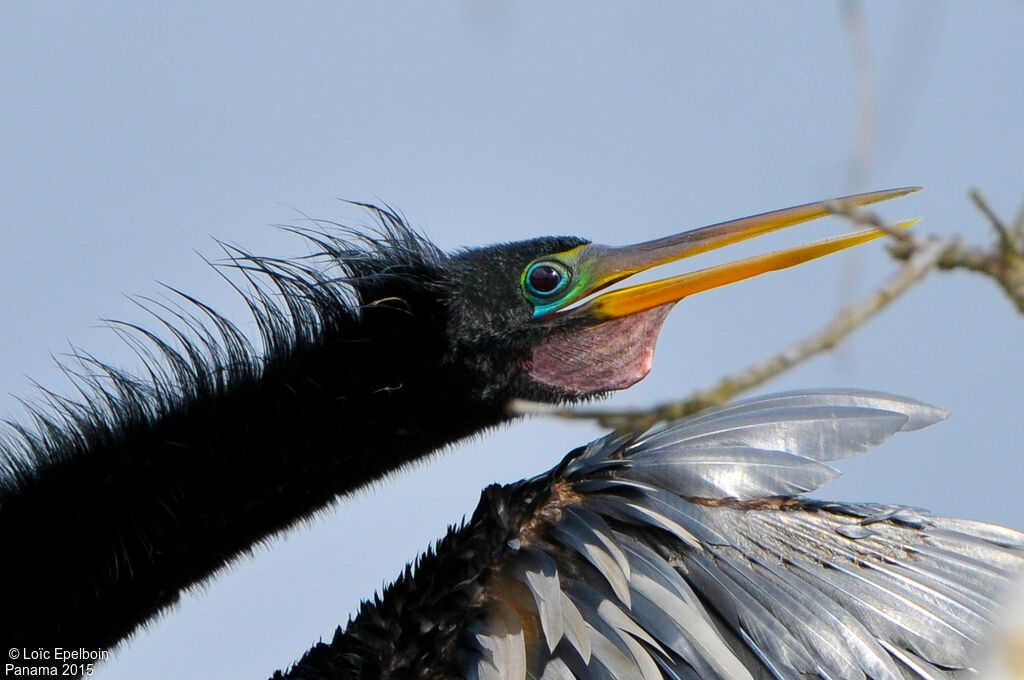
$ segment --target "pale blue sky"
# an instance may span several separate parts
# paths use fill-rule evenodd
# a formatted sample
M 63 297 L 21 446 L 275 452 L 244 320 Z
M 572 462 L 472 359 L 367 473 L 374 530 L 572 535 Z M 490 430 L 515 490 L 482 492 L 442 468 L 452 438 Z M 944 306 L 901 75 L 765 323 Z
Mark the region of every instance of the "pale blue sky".
M 307 215 L 353 222 L 363 218 L 336 198 L 388 201 L 445 248 L 569 232 L 607 243 L 626 243 L 737 216 L 861 190 L 918 184 L 927 190 L 882 208 L 890 218 L 925 217 L 918 229 L 988 242 L 990 231 L 965 197 L 975 185 L 1008 217 L 1024 199 L 1024 5 L 1018 2 L 919 2 L 867 3 L 866 16 L 877 81 L 877 150 L 866 174 L 852 173 L 856 108 L 854 72 L 838 3 L 494 3 L 196 4 L 188 8 L 106 3 L 5 3 L 0 9 L 0 335 L 0 416 L 20 417 L 17 397 L 33 394 L 29 376 L 51 387 L 63 384 L 51 358 L 74 342 L 109 362 L 131 364 L 130 352 L 96 321 L 101 317 L 146 320 L 125 294 L 159 295 L 161 281 L 181 288 L 241 321 L 245 308 L 194 251 L 216 259 L 212 235 L 265 254 L 301 253 L 295 240 L 272 227 Z M 482 437 L 365 493 L 257 550 L 129 642 L 95 678 L 264 678 L 345 622 L 358 603 L 473 507 L 483 485 L 539 473 L 598 429 L 533 420 Z M 855 500 L 894 501 L 1024 527 L 1021 505 L 1024 322 L 990 282 L 960 273 L 933 276 L 831 357 L 820 358 L 766 387 L 853 386 L 899 392 L 952 409 L 950 420 L 842 465 L 846 475 L 818 495 Z M 653 375 L 615 403 L 648 404 L 687 392 L 820 326 L 843 301 L 883 279 L 894 267 L 878 245 L 694 298 L 679 306 L 664 329 Z M 838 222 L 809 225 L 781 240 L 791 244 L 845 228 Z M 765 247 L 730 249 L 729 258 Z

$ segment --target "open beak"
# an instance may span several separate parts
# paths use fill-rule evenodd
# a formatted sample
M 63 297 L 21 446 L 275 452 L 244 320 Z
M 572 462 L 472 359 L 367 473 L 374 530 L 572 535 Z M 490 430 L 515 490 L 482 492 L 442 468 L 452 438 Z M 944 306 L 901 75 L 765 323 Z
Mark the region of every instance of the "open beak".
M 630 246 L 614 247 L 586 243 L 573 253 L 582 287 L 568 304 L 579 301 L 628 277 L 653 267 L 682 259 L 834 213 L 835 208 L 852 209 L 919 191 L 919 186 L 865 193 L 793 207 L 717 224 Z M 648 310 L 706 290 L 743 280 L 764 273 L 794 266 L 883 236 L 886 232 L 879 229 L 869 229 L 720 265 L 660 280 L 613 290 L 573 306 L 556 311 L 549 316 L 557 318 L 569 315 L 598 323 Z M 918 221 L 913 220 L 895 225 L 902 229 Z

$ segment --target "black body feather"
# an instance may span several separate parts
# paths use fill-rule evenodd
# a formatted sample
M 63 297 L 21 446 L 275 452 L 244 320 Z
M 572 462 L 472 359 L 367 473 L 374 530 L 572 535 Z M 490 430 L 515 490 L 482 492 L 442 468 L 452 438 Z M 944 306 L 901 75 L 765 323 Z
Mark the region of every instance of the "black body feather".
M 0 639 L 17 646 L 110 647 L 178 598 L 181 590 L 197 583 L 264 538 L 288 527 L 343 495 L 452 442 L 508 419 L 504 404 L 512 396 L 552 397 L 527 384 L 516 369 L 522 344 L 473 331 L 487 325 L 490 313 L 529 315 L 502 295 L 512 294 L 524 306 L 517 289 L 499 291 L 476 266 L 476 250 L 447 257 L 388 210 L 367 206 L 379 223 L 376 234 L 303 232 L 320 252 L 309 261 L 284 261 L 234 252 L 233 261 L 254 287 L 246 298 L 260 332 L 262 348 L 257 350 L 233 323 L 186 295 L 192 314 L 171 312 L 169 343 L 152 331 L 135 328 L 126 333 L 150 374 L 139 378 L 83 355 L 76 373 L 80 401 L 49 395 L 49 406 L 33 409 L 34 427 L 12 425 L 4 437 L 0 481 L 0 542 L 9 558 L 1 560 Z M 489 270 L 517 272 L 537 252 L 575 245 L 576 239 L 539 239 L 535 248 L 492 247 L 487 258 Z

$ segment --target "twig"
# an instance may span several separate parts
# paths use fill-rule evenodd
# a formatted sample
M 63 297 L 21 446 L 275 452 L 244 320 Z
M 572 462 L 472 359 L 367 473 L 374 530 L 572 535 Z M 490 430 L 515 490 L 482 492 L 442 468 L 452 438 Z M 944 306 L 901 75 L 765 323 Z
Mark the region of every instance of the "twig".
M 857 102 L 850 169 L 850 181 L 852 186 L 859 189 L 870 175 L 873 167 L 877 144 L 878 101 L 877 82 L 863 4 L 858 0 L 846 0 L 840 4 L 843 27 L 848 44 L 855 75 L 855 97 Z
M 726 376 L 712 386 L 697 391 L 685 399 L 642 410 L 561 409 L 531 402 L 515 402 L 511 408 L 517 414 L 541 414 L 564 418 L 593 420 L 602 426 L 625 430 L 645 429 L 660 421 L 683 417 L 726 402 L 737 395 L 765 382 L 791 367 L 833 347 L 854 330 L 928 273 L 943 257 L 952 244 L 950 240 L 933 238 L 916 243 L 902 268 L 879 287 L 864 297 L 842 309 L 833 320 L 820 330 L 786 348 L 782 352 Z
M 877 213 L 863 209 L 856 209 L 845 206 L 836 201 L 827 201 L 822 204 L 831 214 L 843 217 L 858 225 L 873 227 L 882 231 L 902 242 L 912 242 L 913 236 L 898 226 L 883 219 Z
M 998 234 L 1000 246 L 1003 253 L 1015 253 L 1019 251 L 1019 244 L 1016 237 L 1011 231 L 995 213 L 981 193 L 979 189 L 973 188 L 968 193 L 969 196 L 979 210 L 984 214 Z
M 1011 225 L 1011 231 L 1015 236 L 1019 243 L 1024 243 L 1024 203 L 1023 201 Z

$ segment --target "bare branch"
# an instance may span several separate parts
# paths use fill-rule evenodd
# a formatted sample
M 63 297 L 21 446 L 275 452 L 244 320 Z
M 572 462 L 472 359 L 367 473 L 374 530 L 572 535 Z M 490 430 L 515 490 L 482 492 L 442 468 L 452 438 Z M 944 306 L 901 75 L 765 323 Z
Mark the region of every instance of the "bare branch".
M 969 244 L 957 238 L 943 254 L 936 266 L 941 270 L 964 269 L 989 276 L 996 281 L 1020 313 L 1024 315 L 1024 258 L 1018 253 L 1005 254 Z M 906 259 L 912 257 L 919 247 L 916 242 L 902 242 L 893 244 L 890 248 L 890 253 L 898 259 Z
M 687 416 L 709 407 L 725 403 L 737 395 L 761 384 L 811 357 L 835 347 L 839 342 L 919 280 L 935 266 L 953 244 L 951 240 L 932 238 L 914 245 L 905 265 L 882 285 L 864 297 L 842 309 L 833 320 L 820 330 L 775 355 L 726 376 L 713 385 L 695 392 L 685 399 L 642 410 L 562 409 L 532 402 L 517 401 L 509 407 L 516 414 L 539 414 L 571 419 L 593 420 L 602 426 L 625 430 L 645 429 L 658 422 Z
M 971 197 L 999 234 L 997 246 L 987 248 L 969 244 L 958 238 L 953 243 L 943 254 L 936 267 L 942 270 L 964 269 L 985 275 L 995 280 L 1020 313 L 1024 314 L 1024 240 L 1018 237 L 1018 221 L 1024 224 L 1024 208 L 1015 219 L 1012 227 L 1006 227 L 1004 222 L 996 216 L 979 192 L 971 191 Z M 907 260 L 920 248 L 920 243 L 912 238 L 890 245 L 890 252 L 895 258 Z

